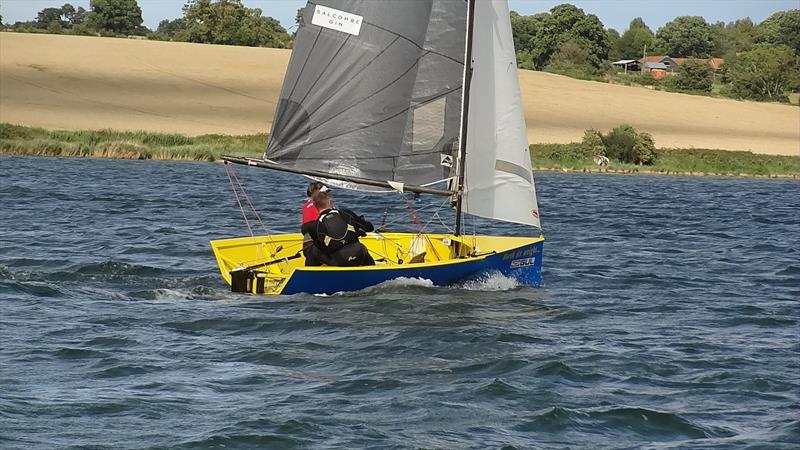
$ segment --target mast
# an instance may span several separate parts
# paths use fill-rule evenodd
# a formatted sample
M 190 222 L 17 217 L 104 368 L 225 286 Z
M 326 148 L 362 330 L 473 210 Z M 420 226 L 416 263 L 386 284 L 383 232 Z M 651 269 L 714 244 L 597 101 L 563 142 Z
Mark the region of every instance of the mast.
M 462 102 L 462 117 L 460 143 L 458 164 L 458 173 L 456 195 L 456 217 L 454 235 L 459 237 L 460 233 L 462 218 L 462 203 L 466 165 L 467 138 L 470 89 L 473 68 L 472 65 L 472 47 L 475 6 L 475 0 L 467 0 L 468 4 L 467 31 L 465 62 Z

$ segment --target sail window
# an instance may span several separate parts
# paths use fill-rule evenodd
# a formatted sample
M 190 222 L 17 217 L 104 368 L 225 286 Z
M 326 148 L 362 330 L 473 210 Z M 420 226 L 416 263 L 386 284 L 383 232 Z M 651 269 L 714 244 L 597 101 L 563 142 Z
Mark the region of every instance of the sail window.
M 414 109 L 413 118 L 413 131 L 412 152 L 431 151 L 443 137 L 445 125 L 445 115 L 446 97 L 442 97 L 437 100 L 425 103 Z
M 517 164 L 507 161 L 497 159 L 495 166 L 495 170 L 504 172 L 518 176 L 524 179 L 529 183 L 532 184 L 532 179 L 531 172 L 527 169 Z

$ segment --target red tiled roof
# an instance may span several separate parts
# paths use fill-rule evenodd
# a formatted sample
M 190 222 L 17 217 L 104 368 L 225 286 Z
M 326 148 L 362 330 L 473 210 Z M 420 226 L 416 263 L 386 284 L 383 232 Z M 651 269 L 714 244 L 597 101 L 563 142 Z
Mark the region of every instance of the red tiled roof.
M 723 58 L 711 58 L 708 62 L 711 67 L 715 70 L 719 70 L 722 64 L 725 62 Z
M 668 58 L 672 59 L 678 66 L 682 66 L 689 58 L 671 58 L 667 56 L 648 56 L 642 60 L 641 59 L 642 63 L 653 62 L 661 62 L 663 59 Z M 708 59 L 694 59 L 699 62 L 708 64 L 713 70 L 719 70 L 721 66 L 724 62 L 724 58 L 712 58 Z

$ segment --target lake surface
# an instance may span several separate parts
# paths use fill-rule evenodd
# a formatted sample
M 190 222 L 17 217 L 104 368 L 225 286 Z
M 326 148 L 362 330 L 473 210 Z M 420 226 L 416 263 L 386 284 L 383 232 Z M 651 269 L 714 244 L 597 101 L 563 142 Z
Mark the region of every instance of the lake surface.
M 230 293 L 218 272 L 207 241 L 248 234 L 222 164 L 0 157 L 0 448 L 524 448 L 797 448 L 800 443 L 800 308 L 800 183 L 793 181 L 539 173 L 537 185 L 546 239 L 542 289 L 523 287 L 497 275 L 451 287 L 433 287 L 423 280 L 400 280 L 364 291 L 330 296 L 257 297 Z M 235 170 L 268 227 L 278 231 L 296 230 L 306 182 L 299 177 L 240 166 Z M 390 227 L 413 228 L 400 194 L 368 195 L 336 191 L 337 201 L 382 223 L 385 210 Z M 411 202 L 422 218 L 440 203 L 436 198 Z M 526 233 L 517 226 L 500 225 L 496 233 Z

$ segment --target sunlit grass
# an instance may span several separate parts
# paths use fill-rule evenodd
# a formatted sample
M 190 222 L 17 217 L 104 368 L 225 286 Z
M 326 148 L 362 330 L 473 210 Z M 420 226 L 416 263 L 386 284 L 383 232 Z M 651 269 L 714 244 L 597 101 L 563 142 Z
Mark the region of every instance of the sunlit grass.
M 5 154 L 36 156 L 85 157 L 128 159 L 168 159 L 216 161 L 221 154 L 229 154 L 254 157 L 262 155 L 267 140 L 267 134 L 239 136 L 207 135 L 189 137 L 178 134 L 156 133 L 140 131 L 130 132 L 110 130 L 90 131 L 55 131 L 0 123 L 0 153 Z
M 251 157 L 260 157 L 267 142 L 267 134 L 232 136 L 215 134 L 189 137 L 178 134 L 106 130 L 96 131 L 56 131 L 0 123 L 0 154 L 129 159 L 195 160 L 216 161 L 223 154 L 227 154 Z M 657 163 L 651 166 L 640 166 L 612 161 L 608 167 L 611 171 L 683 174 L 706 174 L 730 176 L 800 176 L 800 156 L 784 156 L 755 154 L 750 152 L 703 149 L 660 149 Z M 578 170 L 598 170 L 597 166 L 590 160 L 580 157 L 582 152 L 576 150 L 576 144 L 535 144 L 530 146 L 534 168 Z
M 765 155 L 744 151 L 731 151 L 708 149 L 659 149 L 657 162 L 650 166 L 642 166 L 631 164 L 623 164 L 612 160 L 607 168 L 612 171 L 682 174 L 699 174 L 729 176 L 746 176 L 750 175 L 767 176 L 800 176 L 800 156 Z M 579 153 L 572 148 L 581 144 L 531 144 L 531 153 L 534 167 L 546 169 L 591 170 L 599 169 L 592 160 L 575 157 Z

